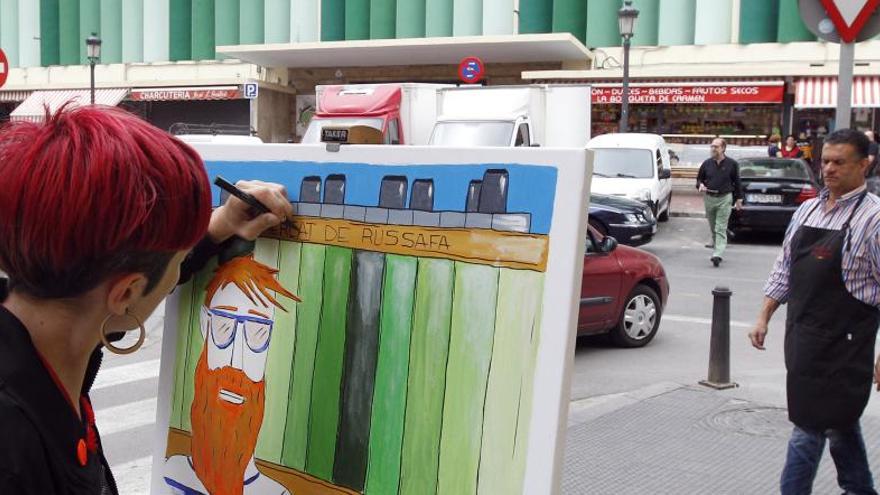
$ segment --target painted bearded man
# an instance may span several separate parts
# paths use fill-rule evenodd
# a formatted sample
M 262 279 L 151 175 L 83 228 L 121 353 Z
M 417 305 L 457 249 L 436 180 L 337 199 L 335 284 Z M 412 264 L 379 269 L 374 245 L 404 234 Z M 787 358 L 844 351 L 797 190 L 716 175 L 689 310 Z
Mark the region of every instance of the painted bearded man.
M 283 486 L 259 471 L 254 463 L 254 453 L 263 418 L 265 393 L 264 373 L 273 325 L 274 307 L 286 310 L 273 296 L 273 292 L 299 302 L 297 297 L 282 286 L 275 277 L 277 271 L 254 260 L 252 254 L 234 258 L 220 265 L 208 285 L 200 322 L 205 344 L 197 365 L 194 383 L 195 393 L 191 410 L 192 436 L 191 457 L 180 455 L 170 457 L 166 462 L 165 480 L 174 493 L 184 495 L 206 494 L 219 495 L 251 493 L 268 494 L 290 494 Z

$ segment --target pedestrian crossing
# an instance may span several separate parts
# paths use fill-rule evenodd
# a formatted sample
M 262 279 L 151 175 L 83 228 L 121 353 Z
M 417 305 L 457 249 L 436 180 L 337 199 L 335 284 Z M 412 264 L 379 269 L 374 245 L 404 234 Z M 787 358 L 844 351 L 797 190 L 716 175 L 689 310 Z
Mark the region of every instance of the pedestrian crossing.
M 125 495 L 149 495 L 157 404 L 157 396 L 160 362 L 159 358 L 147 359 L 125 365 L 132 357 L 105 355 L 105 363 L 98 375 L 92 389 L 92 395 L 95 408 L 96 423 L 101 434 L 102 443 L 120 492 Z M 102 402 L 114 404 L 103 408 Z

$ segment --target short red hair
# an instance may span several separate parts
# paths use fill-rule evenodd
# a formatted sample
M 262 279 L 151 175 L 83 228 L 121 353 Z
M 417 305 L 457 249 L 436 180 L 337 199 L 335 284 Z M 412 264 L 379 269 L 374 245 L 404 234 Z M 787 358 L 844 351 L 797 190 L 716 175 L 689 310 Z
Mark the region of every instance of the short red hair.
M 89 106 L 74 109 L 62 108 L 41 123 L 11 122 L 0 130 L 0 268 L 9 274 L 11 287 L 41 298 L 73 297 L 87 291 L 114 274 L 145 272 L 153 285 L 163 273 L 174 252 L 190 248 L 205 235 L 211 212 L 210 186 L 202 160 L 192 148 L 135 116 L 116 108 Z
M 205 306 L 210 306 L 212 300 L 217 291 L 232 283 L 253 303 L 268 307 L 270 302 L 280 309 L 287 311 L 285 307 L 273 297 L 270 291 L 274 291 L 294 301 L 301 301 L 298 297 L 283 286 L 275 277 L 279 270 L 275 269 L 256 261 L 252 253 L 247 255 L 236 257 L 218 266 L 213 277 L 206 286 Z

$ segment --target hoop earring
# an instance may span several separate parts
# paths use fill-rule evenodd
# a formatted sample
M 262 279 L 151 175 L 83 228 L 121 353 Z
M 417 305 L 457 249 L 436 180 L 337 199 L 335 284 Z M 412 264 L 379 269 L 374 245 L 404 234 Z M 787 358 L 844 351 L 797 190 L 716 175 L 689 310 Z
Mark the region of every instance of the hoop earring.
M 109 314 L 103 321 L 100 330 L 100 337 L 103 344 L 108 350 L 115 354 L 123 355 L 132 353 L 138 350 L 144 343 L 146 331 L 142 322 L 133 314 L 126 309 L 125 315 L 135 320 L 139 328 L 140 332 L 137 342 L 133 345 L 127 348 L 121 348 L 114 345 L 108 340 L 106 333 L 106 326 L 110 319 L 117 315 Z

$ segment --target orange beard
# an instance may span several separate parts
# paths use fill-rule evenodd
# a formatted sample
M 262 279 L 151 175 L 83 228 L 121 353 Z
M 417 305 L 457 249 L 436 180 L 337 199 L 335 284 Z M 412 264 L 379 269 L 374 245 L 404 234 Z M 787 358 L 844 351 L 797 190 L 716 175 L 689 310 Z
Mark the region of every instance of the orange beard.
M 244 471 L 254 452 L 264 413 L 264 382 L 253 382 L 241 371 L 231 367 L 209 370 L 207 364 L 207 349 L 200 357 L 195 374 L 195 393 L 191 409 L 192 431 L 192 463 L 197 476 L 212 495 L 241 495 L 243 491 Z M 245 402 L 239 406 L 220 399 L 219 393 L 221 388 L 244 397 Z

